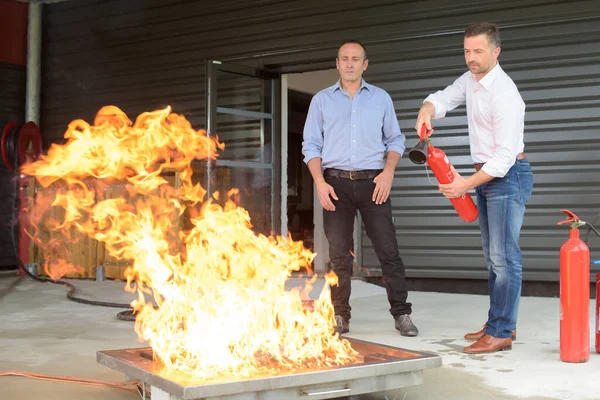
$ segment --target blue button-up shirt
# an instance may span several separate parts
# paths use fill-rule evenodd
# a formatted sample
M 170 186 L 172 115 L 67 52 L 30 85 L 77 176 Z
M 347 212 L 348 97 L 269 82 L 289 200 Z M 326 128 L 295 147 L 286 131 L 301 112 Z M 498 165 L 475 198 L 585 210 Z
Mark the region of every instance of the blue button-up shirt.
M 360 88 L 352 99 L 342 88 L 339 79 L 336 84 L 317 93 L 313 98 L 310 105 L 304 129 L 303 153 L 306 164 L 315 157 L 322 158 L 322 169 L 335 168 L 345 170 L 384 169 L 384 156 L 386 152 L 393 151 L 403 154 L 405 138 L 400 129 L 391 97 L 382 89 L 367 83 L 363 80 Z

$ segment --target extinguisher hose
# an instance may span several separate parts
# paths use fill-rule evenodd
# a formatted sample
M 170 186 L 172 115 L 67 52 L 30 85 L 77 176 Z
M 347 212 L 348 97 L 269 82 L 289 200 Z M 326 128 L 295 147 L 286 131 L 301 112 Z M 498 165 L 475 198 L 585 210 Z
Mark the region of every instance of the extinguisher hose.
M 590 230 L 594 232 L 598 237 L 600 237 L 600 233 L 595 227 L 590 224 L 586 224 L 588 225 L 588 232 L 586 234 L 586 241 L 587 243 L 587 238 L 589 235 Z
M 439 186 L 433 182 L 432 181 L 430 177 L 429 170 L 427 164 L 425 164 L 425 168 L 427 176 L 428 179 L 431 184 L 431 185 L 435 186 Z
M 592 230 L 599 238 L 600 236 L 600 232 L 592 225 L 595 224 L 600 218 L 600 214 L 598 214 L 592 223 L 586 223 L 587 229 L 583 241 L 587 244 L 589 239 L 589 235 Z
M 13 250 L 16 256 L 18 267 L 23 273 L 38 282 L 50 283 L 65 286 L 69 288 L 69 292 L 67 294 L 67 298 L 72 301 L 84 304 L 97 306 L 132 309 L 131 308 L 130 304 L 90 300 L 75 296 L 77 289 L 75 286 L 68 282 L 61 280 L 54 280 L 43 277 L 39 277 L 31 273 L 23 264 L 19 255 L 17 241 L 17 233 L 20 226 L 19 224 L 14 224 L 11 236 L 12 238 Z M 12 214 L 13 221 L 17 221 L 17 201 L 19 194 L 19 158 L 15 147 L 11 147 L 15 155 L 14 159 L 15 181 L 15 193 L 13 201 Z

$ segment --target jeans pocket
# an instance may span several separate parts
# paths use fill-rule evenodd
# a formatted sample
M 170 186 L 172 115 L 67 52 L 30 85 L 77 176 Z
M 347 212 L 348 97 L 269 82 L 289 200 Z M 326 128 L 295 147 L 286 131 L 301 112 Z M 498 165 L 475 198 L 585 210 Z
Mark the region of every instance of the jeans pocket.
M 533 185 L 533 173 L 530 171 L 521 171 L 516 173 L 518 179 L 520 192 L 522 200 L 525 204 L 530 198 L 532 193 Z

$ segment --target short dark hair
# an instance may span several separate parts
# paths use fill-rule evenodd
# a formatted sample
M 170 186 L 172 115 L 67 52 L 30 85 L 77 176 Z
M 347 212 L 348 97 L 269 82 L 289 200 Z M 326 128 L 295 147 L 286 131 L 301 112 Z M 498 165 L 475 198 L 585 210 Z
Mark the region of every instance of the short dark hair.
M 479 23 L 474 23 L 468 26 L 465 31 L 464 36 L 466 38 L 480 35 L 481 34 L 486 34 L 489 42 L 494 48 L 499 48 L 501 44 L 500 35 L 499 29 L 497 25 L 493 23 L 483 22 L 477 22 Z
M 345 45 L 346 44 L 356 44 L 363 48 L 364 58 L 366 60 L 367 58 L 367 54 L 365 46 L 359 41 L 357 40 L 345 40 L 338 48 L 338 57 L 339 55 L 339 49 Z

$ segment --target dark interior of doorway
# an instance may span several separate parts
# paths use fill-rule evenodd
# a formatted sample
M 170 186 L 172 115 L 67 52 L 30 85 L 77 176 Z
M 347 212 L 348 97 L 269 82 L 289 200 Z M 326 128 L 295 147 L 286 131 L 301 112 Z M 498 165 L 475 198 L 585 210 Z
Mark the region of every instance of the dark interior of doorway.
M 313 185 L 309 170 L 303 160 L 302 150 L 303 130 L 312 94 L 289 89 L 288 94 L 288 190 L 287 205 L 288 231 L 294 240 L 302 240 L 306 248 L 314 251 L 313 194 Z

